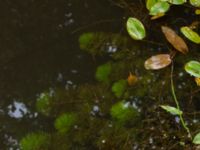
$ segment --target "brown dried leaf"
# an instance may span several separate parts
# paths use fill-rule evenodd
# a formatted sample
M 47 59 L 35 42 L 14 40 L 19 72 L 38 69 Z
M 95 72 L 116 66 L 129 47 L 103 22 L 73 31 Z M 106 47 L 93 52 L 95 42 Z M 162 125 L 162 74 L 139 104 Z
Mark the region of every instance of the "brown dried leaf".
M 129 85 L 132 86 L 138 81 L 138 80 L 137 76 L 133 75 L 130 71 L 128 78 L 127 79 Z
M 171 64 L 172 61 L 169 54 L 160 54 L 153 56 L 146 60 L 144 65 L 147 70 L 151 69 L 152 70 L 156 70 L 164 68 Z
M 164 33 L 165 36 L 169 43 L 172 44 L 173 47 L 177 50 L 183 53 L 184 54 L 186 54 L 188 51 L 188 47 L 182 38 L 178 35 L 177 35 L 175 31 L 170 28 L 166 26 L 162 26 L 161 28 L 163 33 Z

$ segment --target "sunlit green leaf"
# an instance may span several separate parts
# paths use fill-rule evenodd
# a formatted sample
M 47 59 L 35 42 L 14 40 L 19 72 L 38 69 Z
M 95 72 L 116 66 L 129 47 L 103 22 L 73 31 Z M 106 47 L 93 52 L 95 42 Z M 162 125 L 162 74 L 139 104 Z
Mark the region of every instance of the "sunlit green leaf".
M 155 15 L 163 13 L 165 13 L 169 10 L 170 6 L 171 5 L 167 2 L 160 1 L 156 3 L 151 7 L 150 11 L 150 15 Z
M 193 30 L 186 26 L 182 27 L 181 26 L 181 31 L 184 35 L 186 37 L 190 40 L 195 43 L 200 44 L 200 35 L 199 37 L 198 33 L 194 32 Z
M 145 67 L 145 69 L 150 70 L 150 69 L 152 70 L 156 70 L 164 68 L 171 64 L 171 59 L 169 54 L 160 54 L 153 56 L 146 60 L 144 65 Z
M 183 4 L 187 2 L 187 0 L 168 0 L 168 2 L 175 5 L 179 5 Z
M 149 11 L 150 10 L 152 6 L 156 4 L 158 1 L 159 0 L 147 0 L 146 3 L 146 7 Z
M 200 0 L 190 0 L 190 4 L 196 7 L 200 7 Z
M 112 87 L 112 91 L 115 95 L 116 97 L 120 98 L 123 94 L 126 89 L 127 85 L 127 81 L 122 79 L 123 80 L 120 80 L 114 83 Z
M 146 36 L 146 32 L 144 27 L 142 23 L 137 19 L 135 18 L 130 18 L 132 17 L 128 18 L 126 26 L 128 32 L 131 37 L 136 40 L 141 40 Z
M 193 76 L 200 78 L 200 62 L 196 61 L 191 61 L 187 63 L 186 62 L 185 68 L 186 72 L 192 75 Z
M 182 111 L 174 107 L 167 105 L 161 105 L 160 107 L 173 115 L 182 115 Z
M 200 144 L 200 133 L 196 134 L 192 142 L 195 144 Z

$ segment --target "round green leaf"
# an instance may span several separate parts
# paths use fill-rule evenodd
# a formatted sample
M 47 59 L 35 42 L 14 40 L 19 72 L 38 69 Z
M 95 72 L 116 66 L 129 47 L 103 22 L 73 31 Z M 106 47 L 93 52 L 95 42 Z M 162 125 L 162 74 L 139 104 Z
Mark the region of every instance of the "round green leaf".
M 184 35 L 186 37 L 191 41 L 197 44 L 200 44 L 200 36 L 195 32 L 191 29 L 189 27 L 185 26 L 186 27 L 181 27 L 181 31 Z
M 190 0 L 190 4 L 196 7 L 200 7 L 200 0 Z
M 175 5 L 179 5 L 183 4 L 187 2 L 186 0 L 168 0 L 168 2 Z
M 170 4 L 169 3 L 164 1 L 161 1 L 156 3 L 151 7 L 150 11 L 150 15 L 157 15 L 158 14 L 165 13 L 169 10 L 170 6 Z
M 191 75 L 196 77 L 199 78 L 200 78 L 200 63 L 196 61 L 192 61 L 188 62 L 185 66 L 185 69 L 187 73 L 191 74 Z
M 153 5 L 155 5 L 158 0 L 147 0 L 146 3 L 146 7 L 149 11 Z
M 199 133 L 197 134 L 196 134 L 193 140 L 193 143 L 196 144 L 200 144 L 200 133 Z
M 131 37 L 135 40 L 141 40 L 146 36 L 146 32 L 144 27 L 142 23 L 137 19 L 135 18 L 130 18 L 132 17 L 128 18 L 126 26 L 128 32 Z

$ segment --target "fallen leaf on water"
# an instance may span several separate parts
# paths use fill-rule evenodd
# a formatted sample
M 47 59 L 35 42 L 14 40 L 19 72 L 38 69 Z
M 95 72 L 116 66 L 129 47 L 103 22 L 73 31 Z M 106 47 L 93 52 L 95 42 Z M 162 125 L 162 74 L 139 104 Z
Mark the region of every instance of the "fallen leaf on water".
M 188 47 L 182 38 L 178 35 L 177 35 L 175 31 L 170 28 L 166 26 L 162 26 L 161 28 L 163 33 L 164 33 L 165 36 L 169 43 L 177 50 L 183 53 L 184 54 L 186 54 L 188 51 Z
M 197 78 L 196 76 L 195 81 L 198 87 L 199 85 L 200 87 L 200 78 Z
M 164 68 L 171 64 L 172 61 L 169 54 L 160 54 L 153 56 L 146 60 L 144 65 L 147 70 L 151 69 L 152 70 L 156 70 Z
M 128 78 L 127 77 L 128 85 L 133 86 L 138 80 L 138 78 L 130 72 Z

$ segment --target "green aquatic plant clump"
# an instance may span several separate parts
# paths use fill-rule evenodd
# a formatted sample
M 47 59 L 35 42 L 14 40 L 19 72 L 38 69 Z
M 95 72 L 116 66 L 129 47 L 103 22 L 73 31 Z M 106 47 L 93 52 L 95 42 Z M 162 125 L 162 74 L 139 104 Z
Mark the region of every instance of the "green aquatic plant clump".
M 126 89 L 127 85 L 127 80 L 122 79 L 114 83 L 112 87 L 112 91 L 115 95 L 115 96 L 119 98 L 122 97 L 122 96 L 124 93 Z
M 58 132 L 63 134 L 68 132 L 70 129 L 75 123 L 77 119 L 77 118 L 76 114 L 70 113 L 66 113 L 58 117 L 55 121 L 54 125 L 55 127 L 58 131 Z
M 109 76 L 111 72 L 112 68 L 112 67 L 111 63 L 108 63 L 104 64 L 100 66 L 97 68 L 95 76 L 97 80 L 101 82 L 108 83 L 109 81 Z
M 44 115 L 48 116 L 51 108 L 50 104 L 51 102 L 51 98 L 52 98 L 49 92 L 43 92 L 45 93 L 41 93 L 39 97 L 37 98 L 36 105 L 37 111 L 43 114 Z
M 89 33 L 85 33 L 80 36 L 79 39 L 80 48 L 83 49 L 87 49 L 93 40 L 94 36 L 94 33 L 90 33 L 89 31 Z
M 33 133 L 26 135 L 20 142 L 20 146 L 21 150 L 48 150 L 49 148 L 50 140 L 50 136 L 48 134 L 44 133 Z
M 121 101 L 113 105 L 110 111 L 112 118 L 120 124 L 125 124 L 129 122 L 132 122 L 133 120 L 133 122 L 138 118 L 139 114 L 140 113 L 136 110 L 138 109 L 136 109 L 127 102 Z

